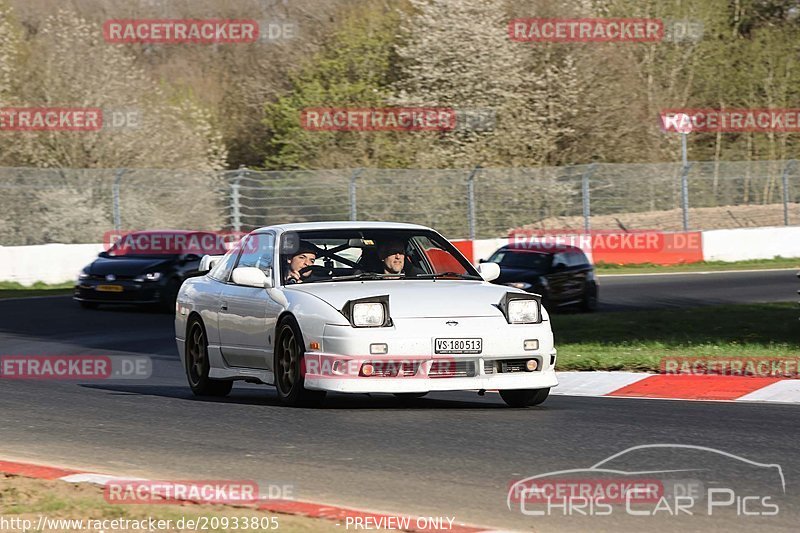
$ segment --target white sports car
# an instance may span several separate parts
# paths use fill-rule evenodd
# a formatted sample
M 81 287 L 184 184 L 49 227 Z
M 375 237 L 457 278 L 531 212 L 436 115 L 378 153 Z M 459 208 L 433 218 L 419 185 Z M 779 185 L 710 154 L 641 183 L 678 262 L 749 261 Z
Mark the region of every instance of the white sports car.
M 555 371 L 556 354 L 549 318 L 537 295 L 488 282 L 499 275 L 499 266 L 487 262 L 476 268 L 446 239 L 428 227 L 410 224 L 369 222 L 321 222 L 269 226 L 253 231 L 224 256 L 203 258 L 209 272 L 185 280 L 177 296 L 175 326 L 177 345 L 192 391 L 198 395 L 225 396 L 235 380 L 276 385 L 279 401 L 289 405 L 319 405 L 328 391 L 343 393 L 392 393 L 405 398 L 422 396 L 430 391 L 497 390 L 508 405 L 522 407 L 542 403 L 557 383 Z

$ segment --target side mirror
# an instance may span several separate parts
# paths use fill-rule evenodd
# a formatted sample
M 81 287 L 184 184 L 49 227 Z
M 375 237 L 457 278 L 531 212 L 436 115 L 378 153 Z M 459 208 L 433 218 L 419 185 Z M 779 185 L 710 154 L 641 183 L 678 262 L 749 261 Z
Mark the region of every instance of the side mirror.
M 207 272 L 211 270 L 215 265 L 223 257 L 222 255 L 214 256 L 210 255 L 206 255 L 202 257 L 202 258 L 198 267 L 198 272 Z
M 482 278 L 486 281 L 492 281 L 496 279 L 500 276 L 501 270 L 498 264 L 489 262 L 485 262 L 480 264 L 477 269 Z
M 486 259 L 481 258 L 480 260 L 479 258 L 479 264 L 487 263 L 489 261 Z
M 235 284 L 245 286 L 259 288 L 272 288 L 272 281 L 261 269 L 254 267 L 238 267 L 233 270 L 232 279 Z
M 98 257 L 105 258 L 106 258 L 110 257 L 107 251 L 101 251 L 98 255 Z

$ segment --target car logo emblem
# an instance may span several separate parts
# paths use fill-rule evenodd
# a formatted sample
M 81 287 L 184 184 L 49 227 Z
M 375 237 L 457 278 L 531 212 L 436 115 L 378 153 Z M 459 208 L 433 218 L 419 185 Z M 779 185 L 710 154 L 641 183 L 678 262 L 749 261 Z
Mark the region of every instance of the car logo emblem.
M 107 275 L 105 277 L 106 282 L 107 281 L 113 281 L 116 279 L 115 275 L 111 274 Z
M 452 321 L 447 321 L 446 324 L 450 326 L 455 326 L 459 324 L 457 323 L 459 322 L 455 321 L 450 320 Z

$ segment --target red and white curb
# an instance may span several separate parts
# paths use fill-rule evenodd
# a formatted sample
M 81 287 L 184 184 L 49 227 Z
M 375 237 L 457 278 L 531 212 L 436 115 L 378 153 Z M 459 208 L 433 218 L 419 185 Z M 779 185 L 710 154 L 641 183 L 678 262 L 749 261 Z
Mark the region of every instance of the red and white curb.
M 500 533 L 500 531 L 490 528 L 454 522 L 445 529 L 440 526 L 418 527 L 419 523 L 428 524 L 426 517 L 379 512 L 368 510 L 349 508 L 306 501 L 294 500 L 268 499 L 256 504 L 246 505 L 236 503 L 237 507 L 253 508 L 263 511 L 335 521 L 337 526 L 343 526 L 346 519 L 361 519 L 361 523 L 370 523 L 375 530 L 379 524 L 403 523 L 403 519 L 408 519 L 409 527 L 402 530 L 411 532 L 446 531 L 454 533 Z M 5 474 L 47 480 L 59 480 L 71 483 L 87 483 L 104 486 L 112 482 L 127 481 L 148 481 L 142 478 L 113 476 L 89 472 L 85 472 L 37 464 L 0 460 L 0 474 Z M 183 502 L 200 504 L 205 502 L 188 499 Z M 385 526 L 380 529 L 390 529 Z
M 713 375 L 652 374 L 636 372 L 557 372 L 559 385 L 550 392 L 555 395 L 666 399 L 790 403 L 800 403 L 800 379 L 787 379 L 767 377 L 752 377 Z

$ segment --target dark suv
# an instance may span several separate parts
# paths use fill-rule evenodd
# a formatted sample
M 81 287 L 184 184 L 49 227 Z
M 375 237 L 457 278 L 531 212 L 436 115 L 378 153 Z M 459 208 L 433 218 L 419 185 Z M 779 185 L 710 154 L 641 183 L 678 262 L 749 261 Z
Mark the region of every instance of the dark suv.
M 507 245 L 494 252 L 490 258 L 480 262 L 495 262 L 501 267 L 501 275 L 492 283 L 516 287 L 532 293 L 540 294 L 546 307 L 578 306 L 585 311 L 594 311 L 598 303 L 598 288 L 593 267 L 581 249 L 576 247 L 567 245 L 551 246 L 535 244 L 526 245 Z

